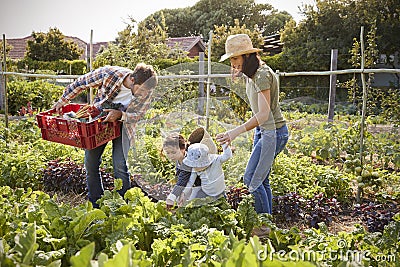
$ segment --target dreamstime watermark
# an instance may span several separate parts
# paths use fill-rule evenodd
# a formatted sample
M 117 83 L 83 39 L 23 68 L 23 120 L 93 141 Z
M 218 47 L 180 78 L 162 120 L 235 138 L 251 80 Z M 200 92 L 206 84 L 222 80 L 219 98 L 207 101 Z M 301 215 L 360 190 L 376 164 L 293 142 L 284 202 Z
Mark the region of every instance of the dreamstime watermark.
M 284 250 L 274 251 L 268 251 L 266 244 L 263 249 L 259 250 L 257 254 L 258 260 L 263 261 L 268 260 L 272 261 L 275 260 L 295 262 L 300 261 L 308 261 L 319 262 L 323 261 L 327 263 L 338 261 L 336 260 L 342 261 L 355 262 L 360 263 L 364 261 L 389 262 L 396 262 L 396 255 L 391 254 L 387 255 L 380 253 L 381 254 L 372 255 L 370 251 L 366 250 L 365 251 L 353 250 L 347 250 L 347 244 L 346 240 L 341 239 L 337 241 L 338 250 L 313 250 L 301 251 L 293 250 L 288 252 Z

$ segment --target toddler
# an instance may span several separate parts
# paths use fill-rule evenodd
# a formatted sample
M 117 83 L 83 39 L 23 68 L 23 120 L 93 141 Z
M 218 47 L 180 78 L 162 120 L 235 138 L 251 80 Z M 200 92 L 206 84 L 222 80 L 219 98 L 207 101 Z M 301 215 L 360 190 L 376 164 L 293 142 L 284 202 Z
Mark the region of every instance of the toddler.
M 223 173 L 222 164 L 232 157 L 232 152 L 229 146 L 226 144 L 222 145 L 223 150 L 223 154 L 219 155 L 209 153 L 209 149 L 205 144 L 200 143 L 189 145 L 186 157 L 183 159 L 183 163 L 187 166 L 192 167 L 192 172 L 186 187 L 184 191 L 184 195 L 189 194 L 189 190 L 194 183 L 197 176 L 199 176 L 201 181 L 201 189 L 199 190 L 193 191 L 189 199 L 210 197 L 215 200 L 223 196 L 226 187 Z

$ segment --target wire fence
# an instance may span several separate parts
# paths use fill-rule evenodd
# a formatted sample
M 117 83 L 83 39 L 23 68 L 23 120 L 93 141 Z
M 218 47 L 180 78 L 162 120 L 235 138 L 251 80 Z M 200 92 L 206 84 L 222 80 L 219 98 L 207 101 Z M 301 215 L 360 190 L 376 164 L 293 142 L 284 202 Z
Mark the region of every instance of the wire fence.
M 317 79 L 313 85 L 301 85 L 297 84 L 293 85 L 280 86 L 281 90 L 291 92 L 284 101 L 294 101 L 301 96 L 306 96 L 309 98 L 313 98 L 313 103 L 324 103 L 328 102 L 330 88 L 327 80 L 322 81 Z M 383 73 L 400 74 L 400 69 L 345 69 L 347 70 L 323 71 L 286 72 L 280 72 L 278 69 L 275 73 L 276 77 L 281 81 L 296 77 L 325 76 L 348 74 L 368 74 Z M 208 74 L 194 74 L 172 75 L 162 75 L 158 76 L 158 80 L 185 80 L 198 81 L 200 87 L 200 84 L 206 84 L 210 83 L 213 86 L 215 79 L 221 79 L 230 78 L 231 74 L 227 73 L 212 73 Z M 63 75 L 41 74 L 14 72 L 10 72 L 0 71 L 0 74 L 4 81 L 6 76 L 12 76 L 28 78 L 50 79 L 56 81 L 58 85 L 68 84 L 82 75 Z M 338 103 L 342 103 L 346 102 L 347 92 L 347 88 L 338 88 L 338 97 L 335 102 Z M 5 85 L 2 81 L 0 85 L 0 90 L 3 94 L 1 98 L 0 108 L 4 110 L 4 99 Z

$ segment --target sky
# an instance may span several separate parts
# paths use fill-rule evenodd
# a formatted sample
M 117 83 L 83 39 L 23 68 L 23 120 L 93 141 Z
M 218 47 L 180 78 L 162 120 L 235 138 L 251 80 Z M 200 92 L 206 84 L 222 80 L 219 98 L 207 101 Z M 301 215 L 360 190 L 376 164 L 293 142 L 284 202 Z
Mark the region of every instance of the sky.
M 74 36 L 79 38 L 86 42 L 90 42 L 90 35 L 92 29 L 93 31 L 93 42 L 113 41 L 118 36 L 118 32 L 123 30 L 132 18 L 139 22 L 158 10 L 165 9 L 182 8 L 194 5 L 199 0 L 148 0 L 144 1 L 132 0 L 68 0 L 64 1 L 50 0 L 0 0 L 0 30 L 1 38 L 5 33 L 6 39 L 13 38 L 22 38 L 28 36 L 33 32 L 42 32 L 47 33 L 50 28 L 57 28 L 66 36 Z M 315 0 L 256 0 L 256 3 L 268 3 L 280 11 L 286 11 L 293 16 L 297 22 L 303 18 L 300 14 L 298 7 L 304 4 L 314 4 Z

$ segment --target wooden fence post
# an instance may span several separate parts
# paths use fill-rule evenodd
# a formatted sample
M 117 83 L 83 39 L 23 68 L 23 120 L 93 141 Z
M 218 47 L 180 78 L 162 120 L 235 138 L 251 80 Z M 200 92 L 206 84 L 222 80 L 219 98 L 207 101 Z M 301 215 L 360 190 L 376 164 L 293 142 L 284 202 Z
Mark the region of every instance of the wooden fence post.
M 7 76 L 5 75 L 3 75 L 4 95 L 4 102 L 5 120 L 5 130 L 4 135 L 6 143 L 7 145 L 8 143 L 8 130 L 9 126 L 8 119 L 8 110 L 7 91 Z M 7 72 L 6 57 L 6 38 L 4 33 L 3 36 L 3 62 L 4 72 Z
M 336 93 L 336 74 L 331 74 L 330 77 L 330 89 L 329 98 L 328 117 L 328 122 L 333 122 Z M 333 71 L 337 70 L 337 64 L 338 50 L 336 49 L 332 49 L 331 52 L 331 66 L 330 70 Z
M 0 109 L 3 109 L 4 107 L 4 91 L 5 93 L 4 86 L 4 81 L 5 75 L 1 75 L 0 78 Z M 3 70 L 2 67 L 3 63 L 0 63 L 0 72 L 4 71 Z
M 93 67 L 92 65 L 93 55 L 93 30 L 91 30 L 90 38 L 89 51 L 89 71 L 92 71 Z M 94 88 L 90 87 L 88 98 L 88 102 L 91 106 L 93 103 L 93 89 Z
M 198 114 L 203 116 L 204 114 L 204 78 L 199 78 L 199 87 L 198 91 L 199 95 L 198 110 Z M 204 75 L 204 52 L 200 52 L 199 55 L 199 75 Z
M 210 90 L 211 76 L 210 78 L 211 72 L 211 57 L 212 39 L 213 34 L 212 29 L 209 33 L 208 48 L 208 75 L 207 82 L 206 101 L 206 130 L 209 130 L 209 108 L 210 94 Z
M 361 26 L 360 36 L 361 52 L 361 69 L 362 71 L 361 76 L 363 93 L 362 96 L 362 110 L 360 136 L 360 149 L 359 154 L 361 165 L 364 169 L 364 159 L 363 155 L 364 147 L 365 123 L 367 109 L 366 104 L 367 106 L 367 88 L 365 78 L 364 67 L 365 69 L 365 56 L 364 41 L 363 37 L 364 33 L 364 26 Z M 363 188 L 358 185 L 357 193 L 356 198 L 357 203 L 361 203 L 361 198 L 363 194 Z

